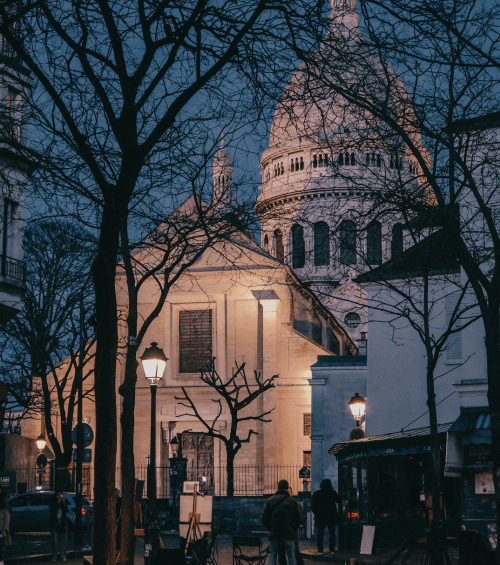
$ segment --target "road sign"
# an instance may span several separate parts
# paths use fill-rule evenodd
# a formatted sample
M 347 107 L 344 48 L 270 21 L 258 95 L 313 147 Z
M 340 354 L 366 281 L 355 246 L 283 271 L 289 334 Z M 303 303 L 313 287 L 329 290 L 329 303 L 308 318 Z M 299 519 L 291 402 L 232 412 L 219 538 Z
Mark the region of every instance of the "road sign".
M 37 456 L 36 461 L 36 466 L 40 469 L 45 468 L 47 464 L 47 458 L 43 453 L 39 453 Z
M 304 467 L 299 470 L 299 478 L 309 479 L 310 477 L 310 469 L 306 467 Z
M 82 424 L 83 428 L 83 439 L 84 443 L 83 444 L 85 448 L 91 445 L 94 439 L 94 434 L 92 429 L 89 424 Z M 74 444 L 78 443 L 77 442 L 78 424 L 72 431 L 72 435 L 71 437 Z
M 44 469 L 37 469 L 37 474 L 41 475 L 46 474 L 46 470 Z
M 363 439 L 365 436 L 364 430 L 362 428 L 358 427 L 352 430 L 350 434 L 350 439 L 352 440 L 356 440 Z
M 92 450 L 90 449 L 83 449 L 83 455 L 82 462 L 88 463 L 92 461 Z M 73 455 L 73 461 L 76 462 L 77 460 L 77 456 L 78 450 L 74 448 Z

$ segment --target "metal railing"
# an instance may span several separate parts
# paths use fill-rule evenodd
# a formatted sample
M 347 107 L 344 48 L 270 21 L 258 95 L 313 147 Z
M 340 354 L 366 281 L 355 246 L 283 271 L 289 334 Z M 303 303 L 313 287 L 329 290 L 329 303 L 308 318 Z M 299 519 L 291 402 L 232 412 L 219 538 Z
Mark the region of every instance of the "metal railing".
M 24 283 L 26 282 L 26 266 L 25 262 L 4 255 L 0 255 L 0 274 L 14 279 Z
M 287 479 L 295 495 L 303 489 L 303 479 L 299 478 L 300 465 L 236 465 L 234 469 L 234 496 L 257 496 L 273 494 L 277 489 L 278 480 Z M 187 480 L 199 480 L 202 492 L 216 496 L 227 496 L 227 468 L 223 466 L 188 470 Z M 169 466 L 158 466 L 156 472 L 157 498 L 172 498 L 173 487 L 176 486 L 176 494 L 180 495 L 180 483 L 173 483 Z M 36 468 L 32 466 L 5 470 L 16 472 L 16 493 L 34 490 L 39 478 Z M 84 465 L 83 496 L 93 499 L 94 468 L 89 465 Z M 143 482 L 143 497 L 147 498 L 147 465 L 135 467 L 135 478 Z M 54 477 L 57 470 L 48 466 L 45 473 L 42 477 L 44 489 L 51 490 L 54 486 Z M 66 475 L 69 481 L 73 483 L 67 485 L 70 491 L 75 489 L 75 474 L 71 465 Z M 116 474 L 116 486 L 120 489 L 121 481 L 121 471 L 118 467 Z

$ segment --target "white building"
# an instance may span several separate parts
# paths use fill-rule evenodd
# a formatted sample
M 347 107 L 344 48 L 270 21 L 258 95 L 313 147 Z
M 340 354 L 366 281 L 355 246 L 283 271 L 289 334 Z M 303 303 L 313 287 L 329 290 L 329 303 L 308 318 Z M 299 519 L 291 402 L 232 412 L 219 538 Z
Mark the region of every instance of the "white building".
M 21 307 L 25 282 L 26 271 L 23 259 L 23 248 L 22 244 L 25 219 L 25 187 L 27 179 L 33 169 L 33 163 L 23 154 L 22 147 L 26 140 L 27 130 L 23 117 L 23 102 L 32 83 L 29 70 L 23 67 L 20 59 L 5 39 L 0 36 L 0 101 L 3 118 L 0 125 L 1 136 L 0 143 L 0 190 L 1 194 L 0 211 L 1 238 L 0 261 L 0 323 L 5 323 L 18 313 Z

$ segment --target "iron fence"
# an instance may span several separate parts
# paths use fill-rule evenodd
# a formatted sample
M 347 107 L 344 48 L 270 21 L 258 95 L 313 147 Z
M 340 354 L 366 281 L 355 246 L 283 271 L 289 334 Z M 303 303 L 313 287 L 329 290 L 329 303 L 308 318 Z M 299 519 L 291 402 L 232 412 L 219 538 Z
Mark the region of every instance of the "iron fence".
M 295 494 L 303 489 L 303 479 L 299 478 L 300 465 L 235 465 L 234 470 L 234 496 L 255 496 L 272 494 L 276 491 L 278 480 L 286 479 Z M 202 492 L 216 496 L 227 496 L 227 467 L 223 466 L 199 468 L 195 471 L 188 470 L 187 480 L 199 481 Z M 157 466 L 156 471 L 156 482 L 157 498 L 171 499 L 175 490 L 177 497 L 180 493 L 181 485 L 176 476 L 172 474 L 169 466 Z M 10 468 L 5 471 L 15 472 L 16 494 L 27 491 L 34 490 L 39 481 L 40 476 L 35 467 Z M 49 490 L 54 489 L 55 477 L 58 472 L 68 481 L 67 490 L 75 490 L 75 467 L 71 465 L 68 469 L 60 470 L 51 466 L 46 468 L 46 474 L 41 475 L 43 488 Z M 83 471 L 83 495 L 93 500 L 94 468 L 88 464 L 84 464 Z M 147 498 L 148 466 L 135 466 L 135 477 L 143 488 L 143 497 Z M 121 482 L 121 470 L 117 467 L 116 478 L 116 487 L 120 490 Z

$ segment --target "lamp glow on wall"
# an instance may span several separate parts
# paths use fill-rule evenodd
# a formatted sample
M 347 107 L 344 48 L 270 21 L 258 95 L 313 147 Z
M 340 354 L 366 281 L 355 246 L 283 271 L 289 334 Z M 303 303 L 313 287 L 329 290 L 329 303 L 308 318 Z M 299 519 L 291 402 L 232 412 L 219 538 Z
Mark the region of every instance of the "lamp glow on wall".
M 362 418 L 365 414 L 366 408 L 366 400 L 356 392 L 354 396 L 350 399 L 349 403 L 349 407 L 353 416 L 356 421 L 358 429 L 360 427 Z

